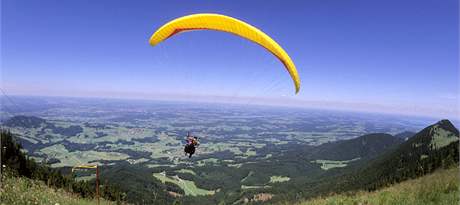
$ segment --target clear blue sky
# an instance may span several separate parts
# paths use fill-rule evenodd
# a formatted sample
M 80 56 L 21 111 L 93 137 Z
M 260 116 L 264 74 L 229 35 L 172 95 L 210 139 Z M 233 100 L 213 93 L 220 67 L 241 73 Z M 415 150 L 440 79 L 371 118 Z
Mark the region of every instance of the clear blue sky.
M 333 107 L 358 108 L 367 106 L 372 110 L 392 109 L 396 112 L 408 111 L 429 115 L 452 115 L 458 111 L 458 14 L 458 0 L 401 0 L 370 1 L 366 0 L 244 1 L 141 1 L 98 0 L 78 1 L 42 0 L 38 1 L 2 0 L 2 43 L 2 88 L 11 94 L 107 96 L 123 97 L 193 95 L 210 96 L 227 96 L 237 98 L 275 99 L 277 103 L 306 104 L 313 101 L 317 104 L 330 103 Z M 180 16 L 202 12 L 219 13 L 232 16 L 245 21 L 259 28 L 276 40 L 290 54 L 298 69 L 302 82 L 300 94 L 294 96 L 294 87 L 282 64 L 274 57 L 259 46 L 229 34 L 211 31 L 190 32 L 178 35 L 152 48 L 148 43 L 149 37 L 157 28 L 168 21 Z

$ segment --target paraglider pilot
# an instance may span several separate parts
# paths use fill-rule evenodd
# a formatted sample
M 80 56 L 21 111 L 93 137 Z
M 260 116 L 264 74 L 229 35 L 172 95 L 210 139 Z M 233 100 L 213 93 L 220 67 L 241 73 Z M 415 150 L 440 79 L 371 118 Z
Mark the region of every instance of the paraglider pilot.
M 189 159 L 195 152 L 195 148 L 199 146 L 199 142 L 197 137 L 196 136 L 192 136 L 191 137 L 190 132 L 188 132 L 186 140 L 186 144 L 184 148 L 185 155 L 189 154 Z

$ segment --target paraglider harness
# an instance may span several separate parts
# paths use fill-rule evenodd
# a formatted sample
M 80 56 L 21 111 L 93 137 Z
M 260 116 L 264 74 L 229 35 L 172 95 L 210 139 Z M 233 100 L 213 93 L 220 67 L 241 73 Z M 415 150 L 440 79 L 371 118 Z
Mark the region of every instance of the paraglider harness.
M 192 137 L 189 132 L 187 135 L 186 144 L 184 148 L 184 152 L 187 154 L 185 155 L 189 154 L 189 158 L 191 158 L 191 157 L 195 152 L 196 147 L 199 146 L 198 138 L 196 136 Z

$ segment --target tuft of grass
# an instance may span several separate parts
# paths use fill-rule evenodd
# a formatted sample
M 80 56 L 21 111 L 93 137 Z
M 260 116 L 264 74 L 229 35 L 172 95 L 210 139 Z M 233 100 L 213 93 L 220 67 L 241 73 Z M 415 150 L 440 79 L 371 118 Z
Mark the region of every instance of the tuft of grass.
M 52 188 L 48 187 L 44 182 L 30 179 L 23 177 L 14 177 L 8 173 L 3 176 L 3 187 L 0 187 L 0 205 L 22 205 L 26 204 L 41 205 L 96 205 L 98 200 L 94 199 L 90 199 L 82 198 L 75 194 L 64 191 L 66 190 Z M 101 205 L 110 204 L 110 202 L 105 200 L 101 198 L 100 203 Z
M 299 203 L 299 205 L 353 205 L 358 204 L 367 205 L 373 204 L 386 205 L 421 205 L 419 204 L 430 205 L 440 204 L 447 205 L 455 205 L 459 204 L 460 198 L 460 184 L 459 167 L 455 167 L 455 168 L 439 170 L 432 174 L 416 179 L 410 180 L 373 192 L 365 192 L 363 191 L 351 194 L 341 194 L 318 198 Z

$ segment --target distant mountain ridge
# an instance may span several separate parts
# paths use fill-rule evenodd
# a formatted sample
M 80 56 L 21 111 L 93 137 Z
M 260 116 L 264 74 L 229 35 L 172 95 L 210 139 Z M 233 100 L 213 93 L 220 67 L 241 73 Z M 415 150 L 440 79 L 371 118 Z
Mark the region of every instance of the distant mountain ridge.
M 39 118 L 40 117 L 30 116 L 19 115 L 10 118 L 3 123 L 3 125 L 11 127 L 15 127 L 32 128 L 38 128 L 41 126 L 42 126 L 47 123 L 45 119 Z
M 69 137 L 75 136 L 80 133 L 84 131 L 82 127 L 77 125 L 73 125 L 68 127 L 63 127 L 57 126 L 54 124 L 45 119 L 39 117 L 33 116 L 29 116 L 19 115 L 10 118 L 3 123 L 4 126 L 11 127 L 34 128 L 38 129 L 40 127 L 42 132 L 44 129 L 48 129 L 52 130 L 52 132 L 56 134 L 60 134 L 64 136 Z
M 395 149 L 380 156 L 370 162 L 367 166 L 360 169 L 354 173 L 347 175 L 345 180 L 341 180 L 342 184 L 338 187 L 349 189 L 363 189 L 374 190 L 385 185 L 399 182 L 404 180 L 418 177 L 430 173 L 439 168 L 447 168 L 459 163 L 459 131 L 454 127 L 450 121 L 446 120 L 442 120 L 425 128 L 404 142 Z
M 309 156 L 316 159 L 337 160 L 349 160 L 357 158 L 362 158 L 360 159 L 369 158 L 367 159 L 373 158 L 381 154 L 390 148 L 400 144 L 404 141 L 401 138 L 395 137 L 389 134 L 381 133 L 374 133 L 361 136 L 357 138 L 328 143 L 320 145 L 315 147 L 313 153 Z
M 401 143 L 393 146 L 376 155 L 376 157 L 364 160 L 358 160 L 351 166 L 328 170 L 322 176 L 318 176 L 316 180 L 311 181 L 298 179 L 291 184 L 282 185 L 281 192 L 277 195 L 283 195 L 284 198 L 291 199 L 289 203 L 285 201 L 281 204 L 292 204 L 299 199 L 296 193 L 302 192 L 305 198 L 324 196 L 328 196 L 332 193 L 346 193 L 347 196 L 355 192 L 364 191 L 372 191 L 411 179 L 417 178 L 434 172 L 439 169 L 451 168 L 459 165 L 459 132 L 449 120 L 442 120 L 423 129 Z M 363 137 L 350 140 L 322 145 L 343 154 L 349 154 L 338 151 L 344 149 L 338 145 L 346 146 L 349 143 L 358 146 Z M 317 152 L 316 155 L 321 156 L 326 157 L 326 153 Z M 381 135 L 388 137 L 388 135 Z

